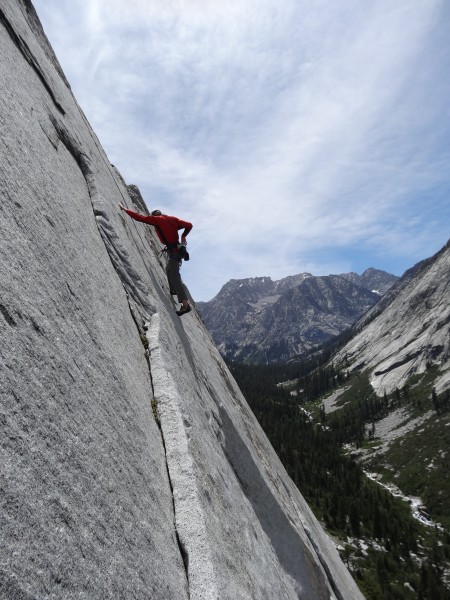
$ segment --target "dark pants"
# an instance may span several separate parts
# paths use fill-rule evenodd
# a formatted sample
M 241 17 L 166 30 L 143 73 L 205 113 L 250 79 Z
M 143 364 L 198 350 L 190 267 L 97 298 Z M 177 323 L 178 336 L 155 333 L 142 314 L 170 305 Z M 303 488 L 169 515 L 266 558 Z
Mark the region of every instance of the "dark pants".
M 187 300 L 187 296 L 181 278 L 180 273 L 181 261 L 178 257 L 172 258 L 169 254 L 168 264 L 166 268 L 166 272 L 169 284 L 170 291 L 175 291 L 177 295 L 179 302 L 181 303 L 185 300 Z

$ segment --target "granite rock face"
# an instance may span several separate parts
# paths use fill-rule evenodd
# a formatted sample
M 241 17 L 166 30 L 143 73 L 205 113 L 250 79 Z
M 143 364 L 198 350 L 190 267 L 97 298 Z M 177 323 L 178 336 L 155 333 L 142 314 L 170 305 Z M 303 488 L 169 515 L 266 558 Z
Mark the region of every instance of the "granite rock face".
M 380 297 L 398 278 L 385 272 L 371 268 L 360 275 L 353 273 L 318 277 L 305 273 L 275 281 L 268 277 L 262 277 L 229 281 L 209 303 L 199 303 L 199 309 L 212 336 L 220 351 L 227 359 L 260 363 L 287 361 L 330 339 L 348 328 L 378 301 Z
M 9 600 L 208 599 L 357 599 L 362 597 L 333 545 L 290 480 L 247 405 L 195 311 L 179 320 L 169 295 L 159 243 L 149 228 L 126 217 L 118 209 L 119 202 L 143 211 L 145 207 L 136 187 L 127 187 L 106 156 L 74 98 L 28 0 L 0 0 L 0 228 L 0 417 L 1 421 L 0 598 Z
M 397 388 L 402 388 L 410 376 L 422 373 L 432 366 L 438 369 L 435 385 L 437 394 L 450 387 L 450 241 L 436 255 L 419 263 L 406 272 L 403 276 L 379 302 L 355 326 L 355 330 L 359 332 L 336 356 L 335 361 L 339 363 L 350 361 L 352 370 L 369 369 L 371 374 L 371 384 L 379 395 L 391 392 Z

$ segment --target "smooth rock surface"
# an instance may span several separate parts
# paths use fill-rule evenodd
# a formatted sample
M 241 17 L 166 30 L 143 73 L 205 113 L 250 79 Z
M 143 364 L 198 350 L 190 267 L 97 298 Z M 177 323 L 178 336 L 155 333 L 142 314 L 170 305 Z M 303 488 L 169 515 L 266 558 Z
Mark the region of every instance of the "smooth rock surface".
M 74 98 L 28 0 L 0 0 L 0 199 L 0 376 L 1 462 L 0 557 L 0 598 L 9 600 L 208 599 L 357 599 L 362 597 L 335 549 L 285 471 L 247 405 L 195 311 L 179 319 L 168 292 L 160 246 L 149 227 L 131 220 L 119 211 L 118 202 L 142 211 L 145 207 L 136 188 L 128 188 L 109 161 Z
M 420 263 L 405 273 L 401 280 L 386 295 L 355 327 L 360 332 L 340 351 L 335 359 L 336 363 L 350 361 L 354 370 L 369 369 L 371 374 L 371 384 L 379 395 L 391 392 L 397 388 L 401 389 L 411 375 L 424 373 L 429 367 L 438 367 L 438 374 L 435 381 L 435 390 L 439 393 L 450 387 L 450 242 L 434 256 Z

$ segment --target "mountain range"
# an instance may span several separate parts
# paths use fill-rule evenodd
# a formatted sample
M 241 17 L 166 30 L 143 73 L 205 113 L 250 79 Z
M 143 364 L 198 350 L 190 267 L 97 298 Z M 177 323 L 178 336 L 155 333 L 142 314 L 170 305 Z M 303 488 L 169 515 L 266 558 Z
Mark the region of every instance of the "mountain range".
M 219 350 L 227 359 L 245 362 L 266 363 L 287 361 L 325 342 L 348 328 L 379 301 L 380 297 L 398 280 L 397 276 L 370 267 L 360 275 L 352 273 L 316 277 L 307 272 L 274 281 L 269 277 L 260 277 L 238 280 L 230 280 L 211 301 L 196 304 Z

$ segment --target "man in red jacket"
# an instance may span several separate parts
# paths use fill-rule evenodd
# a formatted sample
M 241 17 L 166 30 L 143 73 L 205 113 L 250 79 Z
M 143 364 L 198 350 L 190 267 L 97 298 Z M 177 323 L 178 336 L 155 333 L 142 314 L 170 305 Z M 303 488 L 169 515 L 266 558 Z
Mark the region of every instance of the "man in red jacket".
M 165 245 L 169 258 L 166 271 L 171 294 L 176 294 L 181 305 L 177 313 L 180 317 L 181 316 L 192 310 L 180 275 L 180 269 L 183 255 L 185 251 L 179 243 L 178 231 L 184 229 L 181 235 L 181 245 L 186 246 L 186 237 L 193 227 L 191 223 L 184 221 L 173 216 L 164 215 L 158 210 L 154 210 L 150 216 L 142 215 L 131 210 L 120 204 L 119 208 L 135 220 L 143 222 L 154 226 L 159 240 Z

